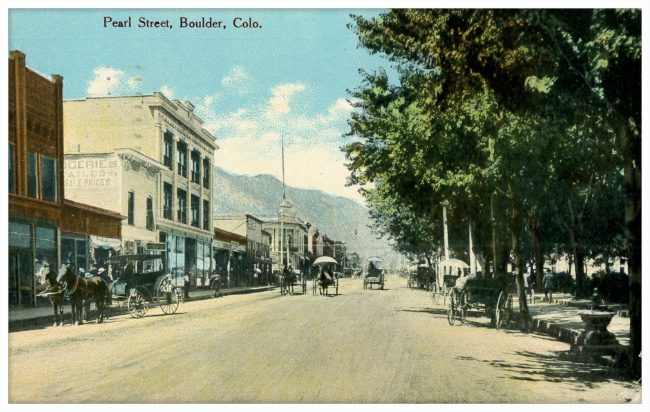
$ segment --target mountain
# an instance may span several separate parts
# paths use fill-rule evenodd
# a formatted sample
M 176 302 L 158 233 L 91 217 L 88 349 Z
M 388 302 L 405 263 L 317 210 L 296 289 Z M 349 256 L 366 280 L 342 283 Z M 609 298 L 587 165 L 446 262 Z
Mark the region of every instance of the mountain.
M 302 189 L 286 186 L 286 195 L 302 218 L 312 224 L 331 239 L 345 242 L 348 246 L 348 253 L 357 252 L 364 260 L 371 256 L 382 256 L 388 265 L 397 256 L 385 239 L 378 239 L 369 227 L 371 223 L 367 207 L 347 198 L 330 195 L 319 190 Z M 269 175 L 246 176 L 233 174 L 216 166 L 214 172 L 214 214 L 248 213 L 263 219 L 277 218 L 282 200 L 282 182 L 273 176 Z

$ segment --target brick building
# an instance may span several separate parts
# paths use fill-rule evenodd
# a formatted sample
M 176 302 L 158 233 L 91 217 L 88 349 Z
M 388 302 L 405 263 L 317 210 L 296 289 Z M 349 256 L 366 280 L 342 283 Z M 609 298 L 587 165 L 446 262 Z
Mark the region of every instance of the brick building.
M 63 172 L 63 77 L 55 74 L 51 80 L 26 67 L 26 55 L 19 51 L 11 51 L 9 59 L 9 187 L 9 271 L 8 294 L 10 307 L 38 305 L 36 295 L 46 287 L 41 284 L 41 273 L 45 265 L 56 268 L 63 263 L 69 263 L 76 267 L 82 265 L 89 268 L 88 251 L 89 236 L 100 236 L 106 239 L 119 239 L 121 235 L 121 215 L 96 207 L 92 207 L 65 200 Z M 73 262 L 62 257 L 69 257 L 69 244 L 66 240 L 73 239 Z

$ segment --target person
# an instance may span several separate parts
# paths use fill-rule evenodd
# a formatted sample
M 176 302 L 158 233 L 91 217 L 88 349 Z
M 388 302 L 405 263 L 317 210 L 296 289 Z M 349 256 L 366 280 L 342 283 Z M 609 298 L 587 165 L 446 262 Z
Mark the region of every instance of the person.
M 184 280 L 184 296 L 185 298 L 189 298 L 190 279 L 189 274 L 190 273 L 185 273 Z
M 327 272 L 328 278 L 328 280 L 330 284 L 335 284 L 335 280 L 333 272 L 331 267 L 329 267 Z
M 551 303 L 554 284 L 553 274 L 549 271 L 547 270 L 542 280 L 545 297 L 545 300 L 550 303 Z
M 210 285 L 214 292 L 213 293 L 212 298 L 220 297 L 221 296 L 220 289 L 220 277 L 216 270 L 210 280 Z

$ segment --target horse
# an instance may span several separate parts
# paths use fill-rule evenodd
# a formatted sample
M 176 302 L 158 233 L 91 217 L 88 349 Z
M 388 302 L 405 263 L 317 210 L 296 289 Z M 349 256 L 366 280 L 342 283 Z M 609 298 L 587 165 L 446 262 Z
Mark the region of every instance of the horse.
M 295 274 L 290 270 L 285 268 L 283 271 L 282 281 L 282 285 L 280 286 L 287 292 L 285 293 L 289 293 L 293 294 L 293 285 L 296 278 Z
M 63 285 L 57 281 L 57 273 L 49 268 L 44 275 L 43 283 L 48 285 L 49 297 L 53 305 L 54 313 L 54 322 L 53 326 L 64 326 L 63 311 L 64 300 L 65 294 L 65 290 Z
M 320 294 L 323 295 L 327 295 L 328 293 L 328 287 L 333 284 L 334 284 L 334 281 L 331 276 L 323 269 L 325 268 L 321 268 L 321 270 L 319 274 L 319 280 Z
M 84 302 L 94 299 L 96 303 L 98 312 L 97 323 L 102 323 L 105 318 L 105 307 L 112 303 L 109 287 L 105 281 L 98 277 L 94 277 L 87 279 L 76 276 L 67 265 L 63 265 L 59 270 L 57 278 L 57 283 L 66 282 L 71 303 L 72 313 L 72 325 L 78 325 L 83 323 Z

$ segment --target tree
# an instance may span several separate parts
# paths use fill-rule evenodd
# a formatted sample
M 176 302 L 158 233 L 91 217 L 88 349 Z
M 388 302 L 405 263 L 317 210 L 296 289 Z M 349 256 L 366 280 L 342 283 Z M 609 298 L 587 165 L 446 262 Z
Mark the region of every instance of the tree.
M 346 147 L 353 178 L 399 188 L 399 182 L 409 182 L 411 191 L 398 198 L 419 210 L 445 199 L 465 213 L 489 206 L 492 211 L 492 253 L 495 267 L 509 258 L 508 236 L 513 240 L 519 292 L 523 296 L 521 246 L 522 222 L 528 221 L 532 236 L 544 236 L 539 226 L 551 221 L 565 227 L 576 261 L 584 259 L 586 238 L 594 231 L 587 217 L 603 188 L 610 190 L 623 158 L 627 183 L 627 229 L 630 260 L 631 308 L 640 308 L 640 273 L 640 238 L 640 87 L 640 13 L 632 10 L 393 10 L 371 21 L 355 15 L 353 29 L 359 36 L 360 44 L 372 53 L 384 53 L 400 73 L 399 86 L 390 85 L 385 74 L 367 74 L 362 88 L 353 94 L 363 111 L 351 119 L 351 134 L 366 141 Z M 536 267 L 543 267 L 541 248 L 545 240 L 537 239 Z M 582 264 L 576 264 L 578 283 L 583 283 Z M 634 335 L 640 338 L 637 329 L 640 317 L 632 319 Z M 525 299 L 520 299 L 522 313 L 526 312 Z

